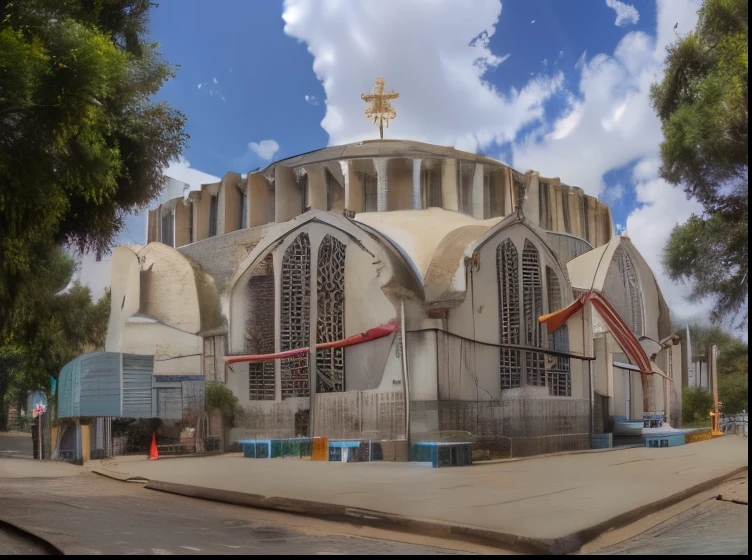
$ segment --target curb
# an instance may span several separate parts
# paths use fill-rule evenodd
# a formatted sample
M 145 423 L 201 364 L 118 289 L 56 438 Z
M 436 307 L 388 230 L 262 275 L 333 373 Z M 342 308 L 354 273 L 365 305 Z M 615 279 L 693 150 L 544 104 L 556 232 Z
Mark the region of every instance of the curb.
M 144 483 L 148 482 L 148 479 L 138 476 L 134 477 L 130 477 L 126 475 L 118 476 L 120 473 L 110 472 L 110 473 L 100 470 L 91 469 L 93 470 L 89 471 L 97 475 L 114 480 L 121 482 L 125 482 Z
M 520 536 L 477 527 L 452 524 L 445 522 L 414 518 L 393 514 L 339 505 L 288 498 L 273 497 L 152 480 L 148 481 L 144 488 L 189 497 L 260 509 L 267 509 L 337 521 L 341 521 L 423 535 L 463 541 L 481 545 L 498 547 L 517 552 L 560 555 L 578 551 L 583 545 L 609 530 L 625 526 L 641 518 L 666 508 L 712 488 L 733 477 L 748 470 L 747 465 L 706 481 L 667 497 L 624 513 L 593 526 L 561 537 L 547 539 Z
M 60 548 L 34 531 L 23 527 L 15 523 L 0 519 L 0 527 L 8 529 L 11 532 L 19 534 L 41 546 L 43 548 L 51 555 L 65 555 L 61 548 Z
M 501 459 L 494 459 L 478 461 L 473 461 L 472 466 L 481 466 L 495 464 L 500 464 L 530 460 L 535 459 L 591 453 L 600 453 L 618 451 L 634 448 L 644 448 L 645 446 L 641 444 L 631 444 L 614 447 L 597 449 L 588 449 L 568 451 L 555 452 L 543 454 L 518 457 L 513 457 Z

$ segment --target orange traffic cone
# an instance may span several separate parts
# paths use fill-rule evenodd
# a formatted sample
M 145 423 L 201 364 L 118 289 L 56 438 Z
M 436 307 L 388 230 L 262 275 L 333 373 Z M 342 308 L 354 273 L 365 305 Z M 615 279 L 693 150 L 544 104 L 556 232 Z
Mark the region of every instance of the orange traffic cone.
M 159 457 L 156 441 L 156 434 L 154 431 L 150 450 L 150 454 L 149 456 L 151 460 L 157 460 Z

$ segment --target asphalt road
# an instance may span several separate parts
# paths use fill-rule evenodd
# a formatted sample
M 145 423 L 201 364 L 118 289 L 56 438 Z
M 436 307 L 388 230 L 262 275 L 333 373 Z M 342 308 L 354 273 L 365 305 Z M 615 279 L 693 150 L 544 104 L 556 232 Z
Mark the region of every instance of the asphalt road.
M 723 484 L 694 506 L 669 517 L 644 531 L 622 542 L 592 552 L 601 555 L 748 555 L 748 507 L 747 476 Z
M 81 468 L 70 465 L 17 459 L 0 459 L 0 511 L 3 518 L 28 528 L 58 545 L 68 554 L 336 554 L 362 555 L 381 554 L 458 554 L 459 550 L 478 553 L 500 552 L 490 548 L 308 518 L 285 513 L 250 509 L 177 496 L 144 489 L 140 484 L 115 481 L 87 472 L 70 470 Z M 23 553 L 32 545 L 0 530 L 0 555 Z
M 33 447 L 31 434 L 27 433 L 12 432 L 10 433 L 0 433 L 0 458 L 4 457 L 27 458 L 33 458 Z

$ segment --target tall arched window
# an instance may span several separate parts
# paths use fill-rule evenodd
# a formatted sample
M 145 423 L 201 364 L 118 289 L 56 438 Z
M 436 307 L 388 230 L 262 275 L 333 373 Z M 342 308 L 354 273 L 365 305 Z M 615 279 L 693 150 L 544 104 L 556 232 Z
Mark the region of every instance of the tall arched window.
M 254 270 L 248 280 L 247 289 L 247 315 L 245 339 L 245 350 L 251 354 L 269 354 L 274 352 L 274 277 L 273 258 L 270 253 Z M 273 361 L 248 363 L 249 377 L 249 400 L 275 400 L 275 374 Z
M 306 233 L 301 233 L 286 250 L 282 261 L 281 282 L 280 347 L 282 351 L 308 347 L 310 343 L 310 261 L 311 253 L 309 237 Z M 281 384 L 282 398 L 302 396 L 306 397 L 310 395 L 310 389 L 307 354 L 282 359 L 281 364 Z
M 332 342 L 344 338 L 344 285 L 346 245 L 330 235 L 326 235 L 319 248 L 317 271 L 317 343 Z M 337 392 L 344 391 L 345 379 L 344 348 L 335 348 L 316 351 L 317 392 Z
M 548 384 L 551 396 L 571 396 L 571 374 L 569 357 L 553 357 L 548 374 Z M 546 267 L 546 277 L 549 312 L 557 311 L 563 307 L 561 288 L 558 277 L 551 267 Z M 549 348 L 554 350 L 569 351 L 568 326 L 565 324 L 549 335 Z
M 525 334 L 525 344 L 529 346 L 542 347 L 541 327 L 537 318 L 543 314 L 543 298 L 541 273 L 538 250 L 529 240 L 525 240 L 522 259 L 523 305 L 523 310 Z M 536 386 L 545 386 L 545 354 L 538 352 L 526 351 L 526 384 Z
M 497 267 L 499 298 L 500 344 L 520 345 L 520 317 L 518 263 L 518 253 L 514 244 L 510 239 L 506 240 L 497 246 Z M 502 390 L 521 386 L 521 363 L 519 350 L 500 348 L 500 378 Z

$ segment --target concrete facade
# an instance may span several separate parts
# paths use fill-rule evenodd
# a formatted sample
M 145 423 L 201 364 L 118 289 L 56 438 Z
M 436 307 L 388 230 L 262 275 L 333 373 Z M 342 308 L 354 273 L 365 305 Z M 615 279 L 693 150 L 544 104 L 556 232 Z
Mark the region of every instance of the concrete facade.
M 589 447 L 595 394 L 602 398 L 610 416 L 680 415 L 680 347 L 670 341 L 668 310 L 650 269 L 626 237 L 614 237 L 610 209 L 581 190 L 530 171 L 523 174 L 489 158 L 415 142 L 383 140 L 328 148 L 281 161 L 245 176 L 229 172 L 221 181 L 164 204 L 150 215 L 149 245 L 118 247 L 113 255 L 112 307 L 106 351 L 154 355 L 154 375 L 198 375 L 227 384 L 243 409 L 231 434 L 231 440 L 317 436 L 335 439 L 442 440 L 467 431 L 489 450 L 512 443 L 516 454 Z M 629 386 L 614 363 L 629 362 L 621 343 L 588 304 L 552 334 L 537 318 L 563 309 L 591 287 L 608 297 L 624 321 L 662 346 L 650 359 L 660 374 L 637 373 Z M 159 242 L 157 222 L 164 210 L 174 208 L 176 249 Z M 339 347 L 339 342 L 384 325 L 396 325 L 396 332 L 368 342 Z M 226 366 L 225 356 L 257 356 Z M 336 343 L 333 348 L 303 353 L 322 343 Z

